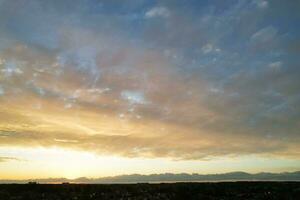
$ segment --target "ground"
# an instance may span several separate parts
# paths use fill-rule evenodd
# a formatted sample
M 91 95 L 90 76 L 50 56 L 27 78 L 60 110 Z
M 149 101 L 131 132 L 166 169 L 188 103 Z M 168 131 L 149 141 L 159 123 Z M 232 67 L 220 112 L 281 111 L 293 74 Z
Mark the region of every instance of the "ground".
M 150 184 L 145 183 L 137 184 L 52 184 L 4 184 L 0 185 L 0 199 L 3 200 L 99 200 L 112 200 L 116 199 L 121 200 L 129 200 L 176 199 L 190 200 L 197 199 L 213 200 L 218 199 L 229 200 L 241 199 L 245 200 L 250 199 L 290 200 L 297 200 L 300 196 L 300 182 L 222 182 L 220 183 L 172 183 Z

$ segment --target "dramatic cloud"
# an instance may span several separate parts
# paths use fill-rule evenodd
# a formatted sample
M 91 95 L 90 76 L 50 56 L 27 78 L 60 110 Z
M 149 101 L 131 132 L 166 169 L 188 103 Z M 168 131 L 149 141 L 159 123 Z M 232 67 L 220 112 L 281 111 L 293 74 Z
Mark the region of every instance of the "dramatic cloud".
M 40 147 L 50 148 L 55 147 L 96 153 L 98 155 L 115 155 L 127 157 L 168 158 L 175 160 L 208 159 L 225 156 L 253 155 L 279 158 L 299 159 L 300 102 L 299 33 L 298 23 L 300 16 L 291 1 L 238 1 L 222 2 L 212 1 L 208 3 L 193 1 L 163 1 L 148 3 L 148 1 L 125 1 L 119 4 L 107 1 L 39 1 L 31 0 L 27 2 L 17 1 L 1 1 L 0 6 L 0 146 L 5 147 L 35 148 Z M 0 163 L 9 159 L 0 157 Z

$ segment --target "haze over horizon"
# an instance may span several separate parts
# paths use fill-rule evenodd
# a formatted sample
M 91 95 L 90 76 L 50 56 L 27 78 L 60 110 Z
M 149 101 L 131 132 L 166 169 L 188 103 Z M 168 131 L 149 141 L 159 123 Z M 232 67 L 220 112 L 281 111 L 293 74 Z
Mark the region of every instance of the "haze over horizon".
M 231 0 L 227 1 L 207 0 L 199 1 L 161 0 L 131 0 L 119 1 L 97 0 L 0 0 L 0 179 L 28 179 L 65 177 L 71 179 L 82 177 L 104 177 L 124 174 L 195 173 L 205 174 L 244 171 L 252 173 L 266 172 L 300 171 L 300 11 L 300 1 L 260 0 Z

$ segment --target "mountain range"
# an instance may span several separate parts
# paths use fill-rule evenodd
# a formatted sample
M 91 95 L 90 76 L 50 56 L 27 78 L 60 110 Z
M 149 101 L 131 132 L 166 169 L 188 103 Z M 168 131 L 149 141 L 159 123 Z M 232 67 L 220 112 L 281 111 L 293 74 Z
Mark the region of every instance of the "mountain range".
M 90 178 L 82 177 L 74 179 L 60 178 L 33 179 L 21 180 L 0 180 L 0 183 L 26 183 L 30 182 L 45 183 L 78 183 L 91 184 L 126 183 L 146 183 L 169 182 L 202 182 L 235 181 L 300 181 L 300 171 L 296 171 L 294 172 L 271 173 L 265 172 L 257 173 L 253 174 L 244 172 L 234 172 L 219 174 L 199 174 L 195 173 L 191 174 L 185 173 L 176 174 L 170 173 L 145 175 L 137 174 L 123 175 L 106 177 L 96 178 Z

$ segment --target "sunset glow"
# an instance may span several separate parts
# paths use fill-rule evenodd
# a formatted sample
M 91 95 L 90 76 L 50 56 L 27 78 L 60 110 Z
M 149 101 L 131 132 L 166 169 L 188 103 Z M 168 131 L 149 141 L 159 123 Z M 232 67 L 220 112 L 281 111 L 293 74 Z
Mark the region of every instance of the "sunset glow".
M 261 0 L 245 1 L 160 1 L 134 0 L 130 1 L 72 0 L 57 1 L 35 0 L 0 0 L 0 179 L 20 179 L 62 177 L 66 178 L 111 176 L 125 174 L 182 173 L 219 173 L 237 171 L 257 172 L 266 171 L 271 172 L 294 171 L 300 169 L 300 54 L 299 3 Z

